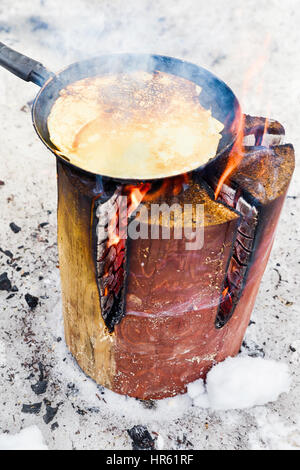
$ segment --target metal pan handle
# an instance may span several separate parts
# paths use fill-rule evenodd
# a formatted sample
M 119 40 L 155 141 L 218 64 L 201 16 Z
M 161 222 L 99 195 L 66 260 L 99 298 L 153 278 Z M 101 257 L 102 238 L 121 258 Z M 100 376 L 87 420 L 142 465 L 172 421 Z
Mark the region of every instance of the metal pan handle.
M 46 69 L 42 64 L 8 47 L 0 41 L 0 65 L 2 66 L 20 78 L 26 81 L 30 81 L 42 87 L 46 81 L 51 77 L 55 75 Z

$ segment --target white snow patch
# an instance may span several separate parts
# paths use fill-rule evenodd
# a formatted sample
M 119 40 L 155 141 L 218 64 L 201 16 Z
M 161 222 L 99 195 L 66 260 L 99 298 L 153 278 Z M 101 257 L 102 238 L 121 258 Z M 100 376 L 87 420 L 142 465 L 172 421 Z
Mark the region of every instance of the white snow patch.
M 156 441 L 156 449 L 159 450 L 164 450 L 165 446 L 164 440 L 161 434 L 158 434 Z
M 6 364 L 6 355 L 5 346 L 4 342 L 0 341 L 0 367 L 4 367 Z
M 120 395 L 109 390 L 105 389 L 104 395 L 107 405 L 111 412 L 134 418 L 135 422 L 142 423 L 156 421 L 164 422 L 173 420 L 183 415 L 192 405 L 192 401 L 188 394 L 184 394 L 160 400 L 153 400 L 154 407 L 146 408 L 143 404 L 143 402 L 131 397 Z
M 204 383 L 203 379 L 199 379 L 187 385 L 187 392 L 188 396 L 192 399 L 193 405 L 202 408 L 208 408 L 209 406 L 209 402 L 208 397 Z
M 191 399 L 192 398 L 193 399 L 200 395 L 204 394 L 205 393 L 205 389 L 204 382 L 202 379 L 199 379 L 195 381 L 188 384 L 187 388 L 187 392 Z
M 249 450 L 300 450 L 300 419 L 299 417 L 298 422 L 291 425 L 284 423 L 280 417 L 276 414 L 269 412 L 269 410 L 262 408 L 257 408 L 254 413 L 254 415 L 257 421 L 257 430 L 249 434 Z
M 52 370 L 52 374 L 65 384 L 74 383 L 79 392 L 75 397 L 69 396 L 69 401 L 76 403 L 80 398 L 81 406 L 101 408 L 102 413 L 108 416 L 125 417 L 133 420 L 134 424 L 142 424 L 154 422 L 169 422 L 186 414 L 192 406 L 202 408 L 219 410 L 251 408 L 257 405 L 262 405 L 276 400 L 281 393 L 289 391 L 291 383 L 287 364 L 261 358 L 249 357 L 241 354 L 234 358 L 229 358 L 213 367 L 207 376 L 206 386 L 201 378 L 187 385 L 188 390 L 186 394 L 160 400 L 152 400 L 152 406 L 149 407 L 140 400 L 115 393 L 103 387 L 98 386 L 82 372 L 68 350 L 63 340 L 55 345 L 57 364 Z M 58 303 L 53 312 L 51 323 L 54 331 L 54 336 L 63 336 L 63 328 L 60 303 Z
M 207 376 L 206 389 L 206 393 L 203 393 L 203 382 L 199 380 L 188 385 L 188 393 L 193 402 L 194 406 L 218 410 L 239 409 L 244 409 L 276 401 L 280 394 L 289 391 L 291 384 L 291 380 L 288 368 L 286 364 L 260 358 L 245 357 L 240 355 L 234 358 L 228 358 L 211 369 Z
M 209 398 L 207 393 L 203 394 L 202 394 L 196 397 L 195 398 L 193 401 L 193 405 L 200 408 L 210 408 Z
M 48 450 L 48 449 L 44 442 L 43 437 L 41 432 L 37 426 L 33 425 L 22 430 L 17 434 L 12 435 L 10 434 L 0 434 L 0 450 Z

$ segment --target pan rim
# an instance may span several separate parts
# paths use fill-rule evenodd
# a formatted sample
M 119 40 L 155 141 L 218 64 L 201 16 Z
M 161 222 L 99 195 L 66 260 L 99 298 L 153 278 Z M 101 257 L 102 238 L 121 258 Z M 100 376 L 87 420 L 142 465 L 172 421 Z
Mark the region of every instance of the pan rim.
M 191 173 L 202 169 L 223 154 L 231 149 L 237 137 L 238 133 L 235 128 L 231 133 L 231 138 L 227 144 L 217 151 L 216 155 L 203 164 L 188 171 L 154 178 L 125 178 L 102 174 L 91 171 L 74 164 L 65 156 L 59 153 L 60 151 L 52 142 L 50 144 L 44 137 L 40 131 L 38 126 L 36 109 L 40 98 L 45 92 L 49 86 L 54 81 L 58 81 L 61 75 L 71 69 L 89 62 L 96 62 L 102 60 L 109 60 L 112 58 L 124 58 L 150 59 L 165 61 L 169 61 L 173 64 L 180 64 L 184 67 L 196 68 L 200 72 L 207 74 L 214 80 L 215 80 L 231 94 L 234 104 L 234 118 L 232 122 L 239 123 L 242 116 L 242 111 L 238 99 L 232 90 L 224 81 L 220 79 L 214 74 L 207 69 L 194 63 L 170 56 L 147 53 L 112 53 L 93 57 L 71 63 L 53 75 L 46 81 L 37 94 L 33 103 L 31 114 L 34 128 L 39 138 L 47 148 L 52 153 L 64 163 L 82 172 L 87 175 L 94 176 L 99 176 L 116 181 L 125 182 L 133 182 L 152 181 L 173 178 L 184 173 Z M 179 76 L 170 70 L 168 73 Z M 187 79 L 193 81 L 192 77 Z M 60 89 L 67 85 L 65 83 Z

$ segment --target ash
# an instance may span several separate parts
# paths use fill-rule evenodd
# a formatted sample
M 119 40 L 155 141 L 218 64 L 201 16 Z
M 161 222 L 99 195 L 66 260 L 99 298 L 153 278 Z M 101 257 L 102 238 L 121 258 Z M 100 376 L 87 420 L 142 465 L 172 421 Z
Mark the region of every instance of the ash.
M 139 401 L 117 395 L 98 386 L 81 372 L 65 346 L 61 314 L 58 259 L 56 240 L 56 185 L 55 162 L 35 136 L 30 120 L 30 106 L 38 90 L 34 85 L 23 82 L 0 69 L 0 118 L 1 122 L 0 151 L 0 179 L 1 207 L 0 234 L 0 274 L 7 273 L 9 289 L 0 290 L 0 448 L 99 449 L 132 449 L 133 442 L 127 430 L 142 425 L 149 442 L 157 449 L 300 449 L 299 362 L 300 358 L 299 301 L 299 264 L 300 242 L 296 216 L 299 205 L 300 174 L 297 167 L 280 221 L 272 254 L 260 290 L 241 354 L 212 369 L 206 387 L 201 382 L 191 385 L 188 394 L 144 405 Z M 263 93 L 249 92 L 242 103 L 245 110 L 254 115 L 269 114 L 284 124 L 290 142 L 295 145 L 296 155 L 300 141 L 298 129 L 299 107 L 299 70 L 297 65 L 300 13 L 296 0 L 260 2 L 252 0 L 238 7 L 235 1 L 227 0 L 225 10 L 221 1 L 187 0 L 183 2 L 134 0 L 112 2 L 93 0 L 54 0 L 13 2 L 2 0 L 0 10 L 0 40 L 41 61 L 51 69 L 57 70 L 73 61 L 102 53 L 119 52 L 152 52 L 179 57 L 207 67 L 227 82 L 241 97 L 243 77 L 264 43 L 267 30 L 272 34 L 266 67 L 258 77 L 264 84 Z M 216 391 L 222 385 L 231 399 L 224 403 Z M 246 366 L 256 386 L 250 393 L 248 379 L 243 372 Z M 25 405 L 35 405 L 36 413 L 24 413 Z M 24 297 L 37 299 L 31 309 Z M 10 223 L 16 224 L 21 230 L 13 232 Z

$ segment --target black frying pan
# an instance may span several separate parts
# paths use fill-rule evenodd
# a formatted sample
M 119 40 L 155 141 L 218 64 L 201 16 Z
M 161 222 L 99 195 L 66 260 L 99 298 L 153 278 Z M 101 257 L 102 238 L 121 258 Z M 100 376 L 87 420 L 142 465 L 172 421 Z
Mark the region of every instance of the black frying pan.
M 47 124 L 47 119 L 51 109 L 58 96 L 60 90 L 69 84 L 86 77 L 111 73 L 129 72 L 135 70 L 142 70 L 151 72 L 155 70 L 166 72 L 188 79 L 201 86 L 200 103 L 204 108 L 212 110 L 212 115 L 224 124 L 224 128 L 215 159 L 232 147 L 237 135 L 241 113 L 240 107 L 237 99 L 230 88 L 222 81 L 205 69 L 194 64 L 170 57 L 142 54 L 117 54 L 101 56 L 72 64 L 56 75 L 48 71 L 42 64 L 11 49 L 0 42 L 0 65 L 24 80 L 33 82 L 41 87 L 33 105 L 32 118 L 35 129 L 42 142 L 58 157 L 67 162 L 68 158 L 60 154 L 54 144 L 50 141 Z

